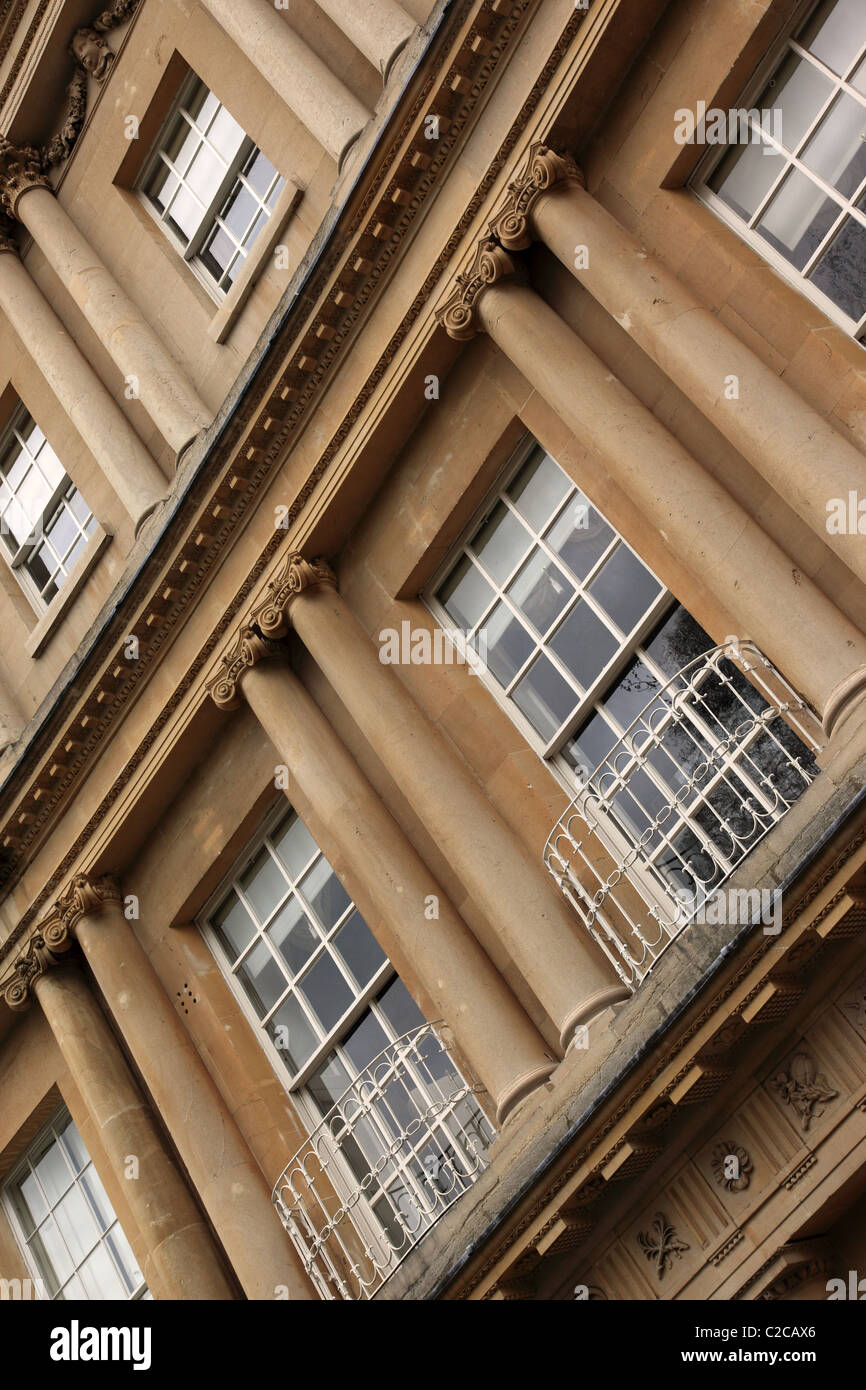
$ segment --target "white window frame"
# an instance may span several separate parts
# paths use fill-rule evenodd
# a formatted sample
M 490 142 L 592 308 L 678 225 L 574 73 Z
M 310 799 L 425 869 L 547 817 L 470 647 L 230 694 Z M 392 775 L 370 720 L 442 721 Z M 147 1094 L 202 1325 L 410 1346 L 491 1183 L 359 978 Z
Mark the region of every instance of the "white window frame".
M 339 1062 L 353 1079 L 358 1070 L 342 1049 L 343 1040 L 362 1016 L 371 1010 L 385 1035 L 388 1048 L 401 1038 L 378 1004 L 378 996 L 401 977 L 388 957 L 300 1069 L 292 1076 L 279 1049 L 275 1045 L 246 994 L 209 919 L 232 890 L 244 902 L 244 891 L 240 880 L 255 861 L 274 830 L 293 808 L 284 797 L 274 806 L 195 920 L 219 969 L 285 1090 L 290 1094 L 297 1113 L 308 1134 L 312 1134 L 325 1118 L 307 1086 L 311 1077 L 330 1053 L 336 1053 Z M 382 1248 L 383 1229 L 374 1211 L 374 1203 L 366 1199 L 353 1207 L 354 1217 L 371 1248 Z M 342 1199 L 346 1200 L 358 1184 L 337 1144 L 331 1149 L 336 1161 L 329 1173 Z M 418 1188 L 418 1178 L 410 1172 L 406 1156 L 391 1159 L 395 1172 L 381 1190 L 393 1204 L 393 1191 L 401 1184 Z M 350 898 L 350 904 L 327 936 L 332 940 L 357 907 Z M 275 1013 L 294 988 L 290 983 L 268 1014 Z M 311 858 L 293 881 L 296 885 L 307 873 L 316 860 Z M 265 937 L 267 931 L 259 931 L 242 955 Z M 317 856 L 326 857 L 317 843 Z M 251 915 L 254 922 L 259 917 L 253 908 Z M 449 1123 L 446 1119 L 442 1126 L 447 1134 Z
M 207 204 L 189 188 L 185 176 L 174 169 L 163 148 L 194 94 L 201 88 L 213 95 L 222 109 L 229 110 L 192 70 L 185 79 L 160 128 L 152 149 L 137 180 L 136 189 L 139 201 L 216 304 L 222 304 L 242 275 L 253 247 L 266 230 L 264 225 L 253 240 L 240 242 L 233 232 L 221 226 L 220 215 L 225 202 L 240 180 L 257 203 L 256 221 L 261 211 L 272 219 L 287 180 L 277 171 L 266 194 L 260 195 L 250 185 L 243 172 L 251 156 L 262 152 L 253 139 L 245 133 L 237 151 Z M 203 209 L 197 232 L 187 242 L 169 224 L 168 211 L 161 210 L 145 189 L 160 164 L 167 165 L 179 180 L 181 187 L 188 190 Z M 220 226 L 239 249 L 240 267 L 237 275 L 224 288 L 214 277 L 201 258 L 201 251 L 216 226 Z M 200 128 L 187 113 L 187 119 Z M 215 151 L 223 163 L 224 156 Z
M 574 797 L 576 784 L 573 770 L 560 751 L 635 656 L 646 657 L 638 648 L 677 601 L 590 498 L 591 504 L 626 548 L 645 566 L 661 586 L 659 596 L 632 632 L 624 636 L 623 643 L 578 701 L 567 722 L 550 740 L 543 739 L 496 679 L 480 664 L 478 677 L 529 744 L 552 771 L 569 795 Z M 448 577 L 466 551 L 469 540 L 486 521 L 503 499 L 512 482 L 536 450 L 544 448 L 530 435 L 521 442 L 508 461 L 482 504 L 475 513 L 421 595 L 422 601 L 439 625 L 453 631 L 454 621 L 436 597 L 436 591 Z M 510 683 L 514 686 L 540 649 L 544 650 L 566 680 L 573 682 L 574 678 L 557 660 L 550 648 L 538 646 Z M 500 585 L 487 573 L 485 577 L 494 590 L 496 602 L 526 560 L 523 555 Z M 599 571 L 611 550 L 609 545 L 585 576 L 577 593 L 581 595 Z M 656 670 L 650 657 L 646 662 L 663 684 L 670 678 Z M 536 535 L 536 542 L 545 553 L 554 554 Z M 532 530 L 527 520 L 521 516 L 522 525 Z M 564 609 L 556 621 L 560 623 L 568 610 Z M 559 515 L 571 499 L 559 507 Z
M 40 615 L 45 613 L 62 592 L 98 526 L 95 518 L 80 490 L 65 471 L 54 488 L 30 534 L 14 551 L 4 538 L 2 548 L 6 561 L 27 598 Z M 0 481 L 4 481 L 7 462 L 15 450 L 14 445 L 31 460 L 30 467 L 40 467 L 31 452 L 24 433 L 25 427 L 40 426 L 24 405 L 20 402 L 0 437 Z M 59 563 L 50 580 L 57 585 L 57 592 L 46 598 L 28 569 L 27 562 L 44 541 L 52 550 Z M 61 557 L 47 534 L 61 507 L 65 509 L 75 525 L 76 537 Z M 87 518 L 83 521 L 75 515 L 70 504 L 76 494 L 87 509 Z M 72 549 L 80 538 L 86 543 L 69 567 L 67 562 Z M 44 442 L 62 469 L 62 463 L 43 431 Z
M 197 924 L 218 966 L 282 1085 L 300 1104 L 307 1118 L 314 1117 L 314 1124 L 321 1119 L 312 1100 L 302 1094 L 311 1075 L 368 1008 L 375 998 L 398 974 L 388 958 L 294 1076 L 290 1071 L 283 1055 L 266 1031 L 233 968 L 228 964 L 225 951 L 210 920 L 231 888 L 244 900 L 240 879 L 257 857 L 264 845 L 290 808 L 290 803 L 284 799 L 272 808 L 249 843 L 196 918 Z M 355 908 L 353 902 L 328 935 L 331 940 Z M 287 986 L 271 1012 L 275 1012 L 294 989 L 287 979 Z M 309 872 L 312 859 L 299 876 Z M 266 933 L 259 933 L 256 939 L 261 941 Z
M 60 1132 L 72 1117 L 67 1107 L 62 1104 L 31 1141 L 15 1166 L 3 1180 L 0 1201 L 32 1283 L 41 1301 L 58 1301 L 63 1284 L 53 1296 L 47 1293 L 46 1277 L 30 1247 L 29 1240 L 21 1224 L 12 1195 L 12 1190 L 27 1172 L 35 1173 L 32 1156 L 42 1149 L 49 1134 L 55 1144 L 59 1144 Z M 75 1278 L 80 1267 L 115 1225 L 123 1232 L 119 1217 L 111 1205 L 115 1221 L 100 1236 L 81 1261 L 76 1263 L 71 1251 L 68 1252 L 73 1265 L 73 1273 L 69 1278 Z M 141 1283 L 123 1301 L 153 1300 L 143 1277 Z M 71 1186 L 79 1184 L 79 1174 L 74 1174 Z M 49 1214 L 55 1211 L 44 1194 Z M 89 1165 L 96 1169 L 92 1156 L 88 1153 Z M 88 1299 L 84 1301 L 115 1301 Z
M 688 184 L 692 193 L 754 250 L 789 283 L 799 290 L 860 345 L 866 347 L 866 310 L 859 320 L 854 320 L 806 276 L 831 244 L 847 218 L 851 216 L 866 229 L 866 211 L 856 207 L 856 202 L 866 194 L 866 178 L 848 199 L 783 147 L 775 138 L 771 129 L 759 126 L 748 116 L 750 130 L 761 130 L 760 138 L 781 153 L 787 162 L 771 185 L 748 222 L 741 218 L 709 186 L 709 180 L 732 146 L 728 144 L 710 147 L 699 162 Z M 798 269 L 754 229 L 791 168 L 799 170 L 818 189 L 839 206 L 839 212 L 834 222 L 802 269 Z M 854 88 L 796 42 L 792 36 L 819 7 L 822 0 L 804 0 L 763 60 L 743 93 L 737 109 L 750 110 L 789 53 L 795 53 L 814 65 L 833 84 L 829 96 L 799 140 L 797 149 L 802 152 L 841 92 L 845 92 L 864 106 L 864 125 L 866 121 L 866 95 Z M 866 56 L 865 44 L 848 68 L 849 75 Z

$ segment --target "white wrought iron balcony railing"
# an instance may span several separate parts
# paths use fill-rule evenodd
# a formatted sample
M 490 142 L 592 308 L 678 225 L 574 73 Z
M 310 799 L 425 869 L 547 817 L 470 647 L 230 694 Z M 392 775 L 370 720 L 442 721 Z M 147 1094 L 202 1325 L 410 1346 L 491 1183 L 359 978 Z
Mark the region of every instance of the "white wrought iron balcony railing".
M 557 821 L 544 848 L 544 862 L 569 901 L 629 987 L 639 984 L 672 940 L 701 913 L 709 921 L 728 921 L 709 905 L 727 878 L 792 805 L 818 773 L 814 755 L 820 750 L 820 726 L 814 713 L 751 642 L 737 641 L 707 651 L 658 689 Z M 761 895 L 744 890 L 751 907 Z
M 464 1079 L 451 1055 L 451 1046 L 441 1025 L 429 1024 L 406 1034 L 381 1052 L 334 1105 L 287 1166 L 274 1187 L 273 1200 L 309 1274 L 324 1299 L 370 1299 L 438 1219 L 474 1183 L 487 1164 L 487 1150 L 495 1134 L 476 1098 L 483 1088 Z

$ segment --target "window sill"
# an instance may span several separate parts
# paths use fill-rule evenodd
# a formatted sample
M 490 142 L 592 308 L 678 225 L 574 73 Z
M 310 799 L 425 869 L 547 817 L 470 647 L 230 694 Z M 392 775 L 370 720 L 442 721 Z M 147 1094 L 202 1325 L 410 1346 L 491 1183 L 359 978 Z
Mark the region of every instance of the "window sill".
M 25 643 L 26 654 L 32 658 L 38 657 L 49 643 L 112 537 L 100 524 L 96 528 L 65 584 L 51 602 L 28 637 Z
M 266 226 L 257 239 L 245 263 L 243 270 L 226 295 L 208 327 L 208 333 L 211 339 L 219 344 L 224 343 L 232 329 L 266 261 L 273 255 L 287 224 L 303 194 L 303 189 L 292 180 L 288 178 Z

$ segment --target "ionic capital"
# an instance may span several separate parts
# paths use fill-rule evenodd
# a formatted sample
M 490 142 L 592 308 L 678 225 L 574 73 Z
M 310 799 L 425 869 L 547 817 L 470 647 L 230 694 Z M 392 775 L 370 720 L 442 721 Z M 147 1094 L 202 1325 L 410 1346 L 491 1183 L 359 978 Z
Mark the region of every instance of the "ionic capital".
M 79 874 L 70 883 L 47 914 L 28 935 L 0 983 L 0 995 L 12 1011 L 25 1011 L 33 1001 L 35 984 L 72 946 L 76 927 L 82 916 L 101 911 L 108 902 L 121 900 L 120 890 L 114 879 L 108 875 L 93 878 Z
M 297 551 L 290 552 L 275 576 L 267 585 L 265 598 L 253 610 L 251 621 L 266 638 L 277 638 L 287 633 L 291 620 L 291 610 L 296 600 L 307 590 L 322 585 L 336 588 L 337 582 L 335 574 L 327 560 L 322 556 L 309 561 Z
M 12 145 L 5 137 L 0 137 L 0 205 L 8 216 L 17 219 L 17 207 L 22 196 L 32 188 L 42 187 L 52 191 L 50 180 L 44 171 L 41 152 L 33 147 Z
M 236 635 L 226 652 L 221 656 L 218 671 L 206 684 L 206 690 L 218 708 L 228 710 L 238 707 L 242 703 L 240 685 L 243 675 L 262 660 L 271 658 L 280 652 L 279 644 L 263 637 L 250 622 L 244 625 Z
M 509 183 L 503 205 L 489 224 L 489 234 L 508 250 L 522 250 L 529 246 L 534 238 L 530 224 L 532 209 L 540 197 L 558 187 L 568 185 L 585 187 L 583 175 L 571 155 L 557 153 L 540 141 L 530 146 L 526 161 L 516 178 Z
M 517 264 L 505 250 L 489 237 L 477 242 L 466 269 L 457 274 L 452 292 L 436 311 L 435 318 L 451 338 L 461 341 L 471 339 L 479 329 L 476 317 L 476 306 L 484 291 L 503 277 L 516 274 L 518 270 Z

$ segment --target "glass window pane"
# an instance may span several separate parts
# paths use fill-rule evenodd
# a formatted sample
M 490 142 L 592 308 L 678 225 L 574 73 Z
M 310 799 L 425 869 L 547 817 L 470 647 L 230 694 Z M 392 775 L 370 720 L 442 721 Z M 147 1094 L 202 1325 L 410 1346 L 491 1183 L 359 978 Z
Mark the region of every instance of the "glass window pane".
M 645 645 L 647 651 L 669 680 L 683 668 L 714 645 L 713 641 L 682 605 L 676 605 Z
M 542 638 L 574 595 L 575 591 L 558 566 L 541 551 L 535 550 L 508 588 L 508 595 L 536 630 Z
M 402 980 L 398 977 L 378 996 L 378 1005 L 388 1020 L 396 1035 L 400 1036 L 423 1025 L 426 1020 Z
M 242 241 L 246 232 L 258 209 L 257 203 L 251 193 L 239 183 L 225 205 L 220 215 L 227 227 L 234 235 L 237 241 Z
M 568 477 L 555 461 L 546 452 L 534 456 L 520 472 L 509 488 L 509 495 L 520 513 L 536 531 L 541 531 L 567 495 L 572 485 Z
M 287 821 L 282 824 L 272 837 L 275 850 L 289 872 L 293 880 L 297 880 L 300 874 L 317 852 L 315 841 L 298 816 L 293 812 Z
M 855 194 L 866 176 L 866 144 L 863 139 L 866 128 L 866 107 L 848 94 L 842 93 L 837 98 L 806 146 L 801 157 L 804 163 L 848 198 Z
M 776 134 L 786 149 L 795 152 L 806 132 L 833 91 L 832 81 L 812 63 L 790 52 L 770 81 L 755 106 L 762 111 L 772 109 L 779 113 L 775 125 L 772 119 L 764 122 L 765 126 Z
M 381 1025 L 371 1012 L 367 1012 L 342 1042 L 342 1048 L 355 1070 L 356 1074 L 364 1070 L 375 1057 L 386 1047 L 389 1040 Z
M 260 150 L 256 150 L 248 164 L 245 172 L 245 176 L 259 195 L 264 199 L 276 175 L 276 170 L 270 161 Z
M 219 940 L 232 964 L 249 944 L 255 934 L 255 926 L 246 908 L 236 894 L 234 889 L 211 920 Z
M 469 558 L 463 558 L 438 592 L 439 600 L 457 626 L 465 630 L 473 628 L 493 600 L 494 590 Z
M 784 169 L 786 160 L 763 144 L 748 144 L 732 147 L 724 157 L 709 181 L 709 186 L 733 211 L 746 220 L 751 219 Z
M 609 754 L 619 736 L 601 714 L 596 712 L 569 742 L 563 750 L 566 760 L 577 769 L 584 768 L 588 774 L 594 772 Z
M 360 987 L 366 985 L 386 962 L 387 957 L 359 912 L 355 909 L 335 937 L 335 944 L 342 958 L 349 967 Z
M 310 1057 L 318 1045 L 318 1039 L 296 996 L 292 993 L 285 1000 L 266 1025 L 267 1031 L 291 1073 L 296 1073 Z
M 16 1184 L 13 1196 L 16 1213 L 26 1234 L 30 1233 L 38 1222 L 44 1217 L 48 1210 L 36 1178 L 30 1172 Z
M 127 1291 L 105 1247 L 101 1243 L 78 1269 L 78 1275 L 85 1289 L 87 1299 L 104 1301 L 124 1299 L 127 1295 Z
M 588 690 L 610 661 L 618 647 L 618 641 L 610 630 L 585 602 L 579 602 L 563 622 L 550 642 L 550 647 L 574 675 L 582 688 Z
M 135 1292 L 144 1282 L 144 1277 L 128 1241 L 119 1224 L 115 1223 L 106 1238 L 106 1244 L 120 1270 L 129 1293 Z
M 205 206 L 212 202 L 226 173 L 226 166 L 208 145 L 202 144 L 197 151 L 186 175 L 186 184 Z
M 260 1017 L 264 1016 L 274 1005 L 286 988 L 286 978 L 265 943 L 260 941 L 254 945 L 237 971 L 237 975 L 247 995 Z
M 578 579 L 585 579 L 612 541 L 615 533 L 591 505 L 582 493 L 577 493 L 567 506 L 550 531 L 547 537 L 548 544 L 563 560 Z
M 572 686 L 564 679 L 546 656 L 542 655 L 535 660 L 527 673 L 522 677 L 513 690 L 512 699 L 544 740 L 551 738 L 576 707 L 577 696 Z
M 50 1215 L 42 1224 L 29 1243 L 29 1248 L 45 1278 L 54 1275 L 58 1283 L 63 1283 L 73 1274 L 74 1266 L 64 1243 Z
M 593 597 L 618 625 L 624 634 L 628 634 L 661 593 L 661 586 L 644 565 L 628 548 L 620 544 L 604 565 L 598 576 L 593 580 L 589 590 Z
M 82 1188 L 99 1223 L 100 1228 L 103 1232 L 110 1226 L 115 1219 L 114 1213 L 103 1185 L 94 1167 L 91 1163 L 82 1174 L 79 1180 Z
M 240 883 L 245 895 L 261 922 L 267 920 L 288 891 L 288 885 L 282 871 L 268 849 L 264 848 L 249 869 L 241 876 Z
M 840 76 L 846 72 L 866 41 L 866 9 L 860 0 L 826 0 L 808 20 L 798 36 L 799 43 Z
M 221 228 L 217 227 L 201 257 L 202 262 L 215 279 L 219 280 L 237 254 L 237 248 L 229 236 Z
M 72 1171 L 60 1147 L 56 1142 L 52 1143 L 33 1165 L 44 1194 L 50 1205 L 54 1205 L 72 1183 Z
M 304 897 L 326 930 L 330 930 L 344 914 L 351 901 L 327 860 L 321 857 L 304 877 L 299 886 Z
M 798 170 L 793 170 L 787 174 L 783 183 L 757 224 L 757 229 L 767 242 L 798 269 L 803 267 L 830 229 L 840 213 L 840 206 Z
M 269 927 L 268 934 L 294 975 L 304 966 L 320 942 L 321 938 L 304 911 L 298 899 L 293 895 Z
M 306 1086 L 323 1117 L 350 1086 L 352 1079 L 336 1053 L 331 1053 L 324 1063 L 312 1073 Z
M 205 211 L 200 202 L 185 188 L 181 188 L 172 202 L 168 220 L 182 239 L 187 241 L 191 240 L 196 233 L 203 219 Z
M 244 131 L 223 105 L 218 111 L 208 131 L 208 139 L 216 148 L 226 163 L 230 163 L 239 150 L 244 138 Z
M 497 583 L 503 583 L 530 547 L 530 536 L 524 525 L 500 502 L 491 516 L 472 541 L 472 548 L 481 560 L 485 569 Z
M 53 1214 L 59 1229 L 74 1260 L 78 1264 L 92 1248 L 98 1239 L 100 1233 L 95 1219 L 78 1185 L 74 1185 L 53 1208 Z
M 80 535 L 72 515 L 70 511 L 64 506 L 56 514 L 47 529 L 47 535 L 59 555 L 65 556 L 75 539 Z
M 499 603 L 485 623 L 487 642 L 487 663 L 490 670 L 503 686 L 507 686 L 513 677 L 531 655 L 535 644 L 527 631 L 504 604 Z
M 346 980 L 329 954 L 323 954 L 301 980 L 301 990 L 326 1031 L 330 1031 L 351 1005 L 354 996 Z
M 848 217 L 809 275 L 809 279 L 845 313 L 858 321 L 866 311 L 866 228 L 852 217 Z

